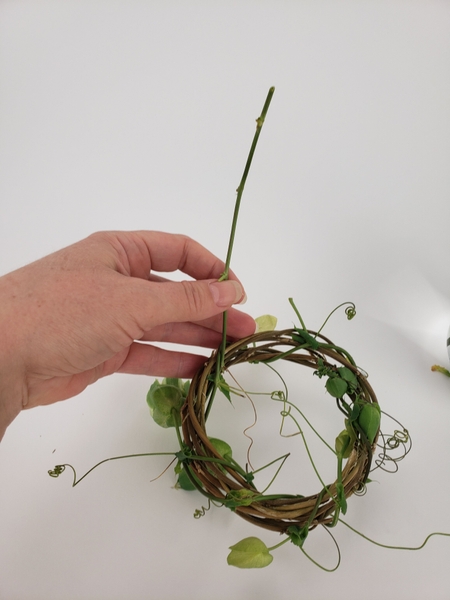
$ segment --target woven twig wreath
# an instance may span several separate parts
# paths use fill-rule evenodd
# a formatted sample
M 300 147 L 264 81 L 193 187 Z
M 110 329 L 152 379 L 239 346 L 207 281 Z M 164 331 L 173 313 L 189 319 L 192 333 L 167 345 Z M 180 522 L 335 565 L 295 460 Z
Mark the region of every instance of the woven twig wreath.
M 256 525 L 270 530 L 286 533 L 289 526 L 295 525 L 301 528 L 307 524 L 311 530 L 320 524 L 331 524 L 336 508 L 336 481 L 316 494 L 308 496 L 295 496 L 291 494 L 273 499 L 265 499 L 252 484 L 234 469 L 216 462 L 207 462 L 200 457 L 223 459 L 208 438 L 206 430 L 206 407 L 217 366 L 218 356 L 216 351 L 193 379 L 181 414 L 183 438 L 187 448 L 199 459 L 189 459 L 189 467 L 196 477 L 202 491 L 210 498 L 225 504 L 230 492 L 247 491 L 259 499 L 233 508 L 239 516 Z M 294 329 L 258 333 L 228 345 L 225 351 L 222 368 L 223 372 L 238 364 L 245 363 L 284 360 L 316 370 L 320 361 L 332 369 L 343 366 L 351 370 L 358 379 L 360 397 L 367 403 L 377 403 L 376 396 L 365 375 L 349 361 L 345 351 L 335 346 L 328 338 L 311 331 L 307 332 L 321 343 L 318 349 L 306 348 L 304 344 L 293 339 Z M 342 472 L 342 482 L 346 498 L 363 489 L 371 466 L 372 454 L 376 445 L 376 437 L 371 445 L 361 432 L 356 432 L 356 439 Z M 349 392 L 350 401 L 355 401 Z

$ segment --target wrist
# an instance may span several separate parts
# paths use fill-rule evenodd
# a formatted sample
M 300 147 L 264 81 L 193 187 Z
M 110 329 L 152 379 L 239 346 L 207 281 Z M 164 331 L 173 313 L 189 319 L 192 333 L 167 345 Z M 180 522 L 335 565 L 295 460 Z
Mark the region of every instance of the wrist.
M 9 373 L 3 370 L 3 366 L 1 359 L 0 358 L 0 363 L 2 366 L 0 369 L 0 442 L 3 437 L 8 427 L 20 412 L 22 407 L 20 397 L 21 399 L 20 387 L 22 386 L 16 384 L 12 379 Z
M 20 398 L 21 397 L 20 390 L 20 386 L 14 385 L 9 385 L 8 381 L 9 377 L 5 377 L 6 381 L 5 382 L 3 376 L 0 372 L 0 379 L 2 380 L 0 384 L 0 441 L 1 441 L 8 427 L 20 412 L 22 408 Z

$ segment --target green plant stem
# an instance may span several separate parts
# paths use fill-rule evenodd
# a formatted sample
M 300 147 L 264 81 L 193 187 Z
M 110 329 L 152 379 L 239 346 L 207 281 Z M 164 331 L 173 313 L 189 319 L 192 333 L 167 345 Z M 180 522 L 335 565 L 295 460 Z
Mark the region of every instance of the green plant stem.
M 269 489 L 275 480 L 278 475 L 280 471 L 290 454 L 289 453 L 281 457 L 282 461 L 269 483 L 264 489 L 261 494 L 263 494 Z M 279 458 L 266 465 L 256 471 L 259 471 L 274 463 L 279 460 L 281 459 Z M 255 471 L 252 473 L 254 474 L 257 472 Z
M 424 541 L 421 545 L 414 547 L 397 546 L 384 544 L 378 542 L 374 540 L 363 534 L 341 519 L 338 520 L 352 531 L 364 539 L 379 547 L 390 549 L 404 550 L 408 550 L 413 551 L 422 549 L 427 543 L 431 537 L 436 536 L 441 536 L 450 537 L 450 533 L 438 532 L 434 532 L 430 534 L 426 537 Z
M 300 314 L 300 313 L 295 304 L 293 298 L 289 298 L 288 300 L 297 316 L 299 320 L 303 330 L 307 331 L 306 326 Z
M 450 371 L 443 367 L 438 365 L 433 365 L 431 368 L 431 370 L 435 372 L 439 372 L 447 376 L 448 377 L 450 377 Z
M 108 458 L 101 461 L 89 469 L 83 476 L 78 479 L 75 468 L 69 464 L 57 465 L 54 471 L 49 471 L 49 475 L 53 477 L 58 477 L 65 469 L 67 467 L 71 469 L 73 473 L 74 478 L 73 479 L 72 487 L 75 487 L 77 485 L 95 469 L 101 465 L 109 461 L 119 460 L 123 459 L 139 457 L 156 456 L 174 456 L 177 454 L 173 452 L 160 452 L 158 453 L 143 453 L 119 456 Z
M 355 304 L 352 302 L 346 301 L 348 302 L 344 302 L 339 305 L 334 309 L 330 313 L 327 317 L 318 331 L 316 335 L 319 335 L 324 328 L 331 316 L 340 308 L 347 305 L 347 306 L 351 308 L 355 311 Z
M 269 548 L 268 549 L 269 553 L 270 552 L 280 547 L 289 541 L 290 541 L 290 537 L 286 537 L 284 540 L 277 544 Z
M 336 547 L 338 555 L 338 560 L 336 565 L 332 568 L 327 568 L 319 563 L 314 559 L 305 551 L 303 547 L 300 548 L 304 555 L 315 565 L 321 569 L 326 572 L 332 572 L 336 571 L 339 567 L 341 562 L 341 555 L 339 547 L 336 540 L 329 529 L 325 529 L 332 539 Z
M 304 434 L 303 431 L 298 422 L 292 414 L 288 411 L 283 411 L 282 414 L 283 417 L 290 417 L 294 422 L 298 429 L 298 432 L 302 438 L 308 457 L 315 473 L 320 482 L 325 490 L 332 496 L 323 480 L 320 475 L 314 461 Z
M 253 475 L 260 472 L 265 469 L 279 461 L 282 460 L 284 464 L 286 459 L 290 456 L 290 452 L 286 454 L 281 456 L 271 461 L 265 465 L 253 471 L 252 472 Z
M 282 402 L 287 405 L 291 407 L 298 412 L 308 425 L 317 437 L 321 440 L 323 444 L 327 446 L 330 451 L 335 455 L 337 455 L 335 451 L 331 446 L 320 434 L 315 428 L 302 411 L 293 403 L 286 399 L 282 400 L 278 400 L 274 399 L 274 401 Z M 290 411 L 286 411 L 285 408 L 282 412 L 283 419 L 288 416 L 292 418 L 296 424 L 299 429 L 299 433 L 303 432 L 302 431 L 298 423 L 291 414 Z M 281 433 L 283 425 L 283 421 L 280 430 L 280 435 L 283 437 L 292 437 L 290 436 L 285 436 Z
M 186 458 L 182 460 L 185 467 L 189 465 L 189 461 L 195 461 L 212 462 L 231 469 L 235 469 L 244 479 L 247 477 L 248 473 L 232 458 L 229 460 L 206 456 L 201 456 L 193 454 L 189 454 Z M 184 444 L 178 424 L 175 428 L 179 445 L 182 453 L 183 452 Z M 201 491 L 199 487 L 197 488 Z M 215 498 L 211 496 L 211 498 Z
M 240 183 L 237 189 L 237 195 L 234 212 L 228 248 L 224 271 L 219 280 L 220 281 L 228 279 L 229 270 L 235 235 L 241 201 L 242 196 L 249 171 L 260 133 L 274 93 L 275 88 L 271 87 L 267 95 L 260 117 L 257 118 L 256 123 L 256 129 L 247 160 Z
M 275 88 L 271 87 L 268 92 L 261 114 L 256 120 L 256 129 L 240 183 L 237 189 L 237 194 L 230 235 L 224 270 L 218 281 L 224 281 L 228 279 L 231 259 L 240 207 L 243 192 L 258 140 L 273 96 Z M 218 352 L 215 377 L 215 384 L 211 394 L 205 414 L 205 419 L 208 418 L 217 389 L 220 375 L 222 371 L 226 346 L 227 322 L 227 311 L 223 312 L 222 329 L 222 338 L 220 348 Z

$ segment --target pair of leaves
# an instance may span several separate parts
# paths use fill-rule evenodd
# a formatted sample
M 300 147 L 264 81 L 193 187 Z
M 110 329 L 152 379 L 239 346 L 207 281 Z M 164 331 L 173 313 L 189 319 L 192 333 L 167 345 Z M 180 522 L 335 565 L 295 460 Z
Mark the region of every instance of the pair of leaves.
M 336 398 L 341 398 L 348 392 L 354 392 L 358 386 L 358 381 L 354 372 L 350 369 L 346 367 L 339 367 L 332 373 L 328 377 L 325 387 L 330 395 Z
M 381 417 L 381 409 L 377 403 L 364 402 L 364 404 L 355 403 L 352 413 L 352 420 L 345 419 L 346 427 L 338 436 L 335 441 L 335 449 L 339 458 L 348 458 L 350 454 L 356 439 L 356 435 L 350 421 L 356 421 L 360 428 L 367 438 L 370 444 L 373 444 L 380 427 Z
M 377 402 L 373 402 L 373 403 L 357 398 L 351 408 L 346 403 L 345 406 L 349 417 L 346 421 L 346 429 L 351 436 L 354 435 L 353 423 L 357 423 L 362 431 L 368 439 L 370 444 L 373 443 L 379 430 L 381 419 L 381 410 Z M 343 458 L 348 458 L 344 454 Z
M 157 380 L 152 384 L 147 395 L 147 401 L 153 420 L 160 426 L 165 428 L 174 427 L 180 424 L 180 411 L 188 393 L 190 382 L 175 378 L 164 378 L 161 383 Z

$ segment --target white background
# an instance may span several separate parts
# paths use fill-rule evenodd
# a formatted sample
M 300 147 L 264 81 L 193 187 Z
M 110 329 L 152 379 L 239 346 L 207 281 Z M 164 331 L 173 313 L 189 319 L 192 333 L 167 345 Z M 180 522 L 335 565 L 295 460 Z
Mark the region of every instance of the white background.
M 244 195 L 232 265 L 245 284 L 250 314 L 276 314 L 281 328 L 290 327 L 295 317 L 286 299 L 293 295 L 310 329 L 318 327 L 331 309 L 346 299 L 357 303 L 358 316 L 349 323 L 341 311 L 324 332 L 351 352 L 368 373 L 383 409 L 401 420 L 413 435 L 414 447 L 396 475 L 378 473 L 366 496 L 349 501 L 348 521 L 382 543 L 416 546 L 432 531 L 449 531 L 450 472 L 449 468 L 450 380 L 429 370 L 433 363 L 448 364 L 445 342 L 450 321 L 449 231 L 450 213 L 450 3 L 443 1 L 226 1 L 0 1 L 0 262 L 2 274 L 101 229 L 157 229 L 188 234 L 224 258 L 236 191 L 259 113 L 270 85 L 277 87 Z M 173 432 L 160 429 L 150 419 L 145 400 L 150 378 L 118 375 L 99 382 L 76 399 L 19 415 L 0 446 L 0 599 L 5 600 L 207 600 L 281 598 L 449 599 L 450 538 L 435 537 L 420 553 L 377 548 L 339 525 L 335 531 L 343 555 L 340 569 L 331 575 L 318 570 L 291 543 L 276 551 L 268 569 L 244 571 L 226 566 L 227 548 L 245 536 L 256 535 L 272 546 L 279 537 L 254 528 L 225 509 L 214 508 L 200 521 L 191 517 L 204 498 L 173 489 L 173 470 L 151 483 L 167 464 L 167 458 L 145 458 L 107 463 L 73 489 L 69 471 L 56 480 L 46 474 L 57 463 L 72 462 L 80 475 L 98 461 L 113 455 L 177 450 Z M 329 567 L 336 559 L 328 540 L 310 535 L 309 552 Z M 223 419 L 232 446 L 242 437 L 228 408 Z

